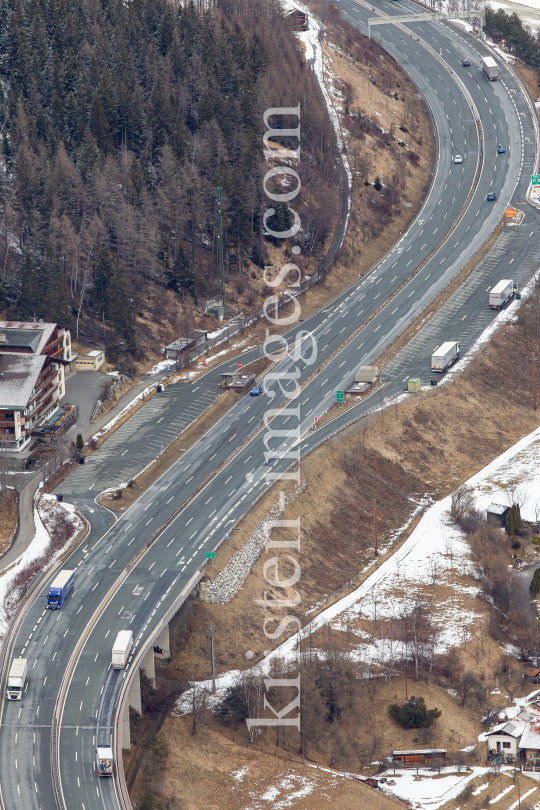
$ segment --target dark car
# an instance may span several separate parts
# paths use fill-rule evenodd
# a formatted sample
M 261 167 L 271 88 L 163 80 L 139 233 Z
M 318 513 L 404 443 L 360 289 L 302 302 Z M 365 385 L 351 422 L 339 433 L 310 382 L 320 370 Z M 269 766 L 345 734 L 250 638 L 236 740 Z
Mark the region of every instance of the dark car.
M 263 393 L 263 389 L 262 385 L 258 385 L 258 386 L 253 387 L 250 392 L 251 397 L 252 396 L 258 396 Z
M 462 61 L 462 66 L 470 66 L 470 61 L 468 58 L 464 58 Z
M 497 150 L 499 154 L 504 153 L 505 153 L 505 149 L 504 145 L 499 144 L 498 149 L 499 150 Z
M 497 197 L 496 193 L 492 192 L 488 193 L 488 194 L 486 199 L 489 201 L 493 201 L 497 199 Z

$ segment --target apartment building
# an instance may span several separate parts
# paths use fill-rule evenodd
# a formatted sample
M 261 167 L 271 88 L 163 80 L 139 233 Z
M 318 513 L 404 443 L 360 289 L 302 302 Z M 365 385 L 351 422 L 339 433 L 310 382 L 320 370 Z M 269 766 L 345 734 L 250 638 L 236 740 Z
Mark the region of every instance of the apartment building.
M 54 415 L 65 392 L 64 368 L 71 362 L 71 339 L 69 331 L 55 324 L 37 322 L 0 322 L 0 440 L 5 448 L 15 451 L 23 450 L 30 442 L 32 430 L 43 424 Z

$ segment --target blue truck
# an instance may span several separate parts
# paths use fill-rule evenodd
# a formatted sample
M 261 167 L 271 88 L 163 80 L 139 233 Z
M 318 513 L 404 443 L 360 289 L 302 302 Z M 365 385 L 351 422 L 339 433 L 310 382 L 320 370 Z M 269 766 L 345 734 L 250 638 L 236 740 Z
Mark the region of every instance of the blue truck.
M 47 608 L 51 609 L 58 609 L 62 607 L 74 585 L 74 570 L 67 570 L 65 569 L 59 572 L 51 584 L 47 598 L 48 602 Z

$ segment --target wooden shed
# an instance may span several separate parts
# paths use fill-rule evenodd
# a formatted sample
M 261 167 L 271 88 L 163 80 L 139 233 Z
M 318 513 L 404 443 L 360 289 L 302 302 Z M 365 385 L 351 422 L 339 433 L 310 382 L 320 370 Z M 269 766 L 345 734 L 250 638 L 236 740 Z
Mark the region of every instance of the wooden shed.
M 488 506 L 486 513 L 486 519 L 489 527 L 496 528 L 505 527 L 506 517 L 511 507 L 509 506 L 493 503 Z
M 412 766 L 420 764 L 431 764 L 437 760 L 446 760 L 447 749 L 427 749 L 423 750 L 392 751 L 392 758 L 394 762 L 404 766 Z

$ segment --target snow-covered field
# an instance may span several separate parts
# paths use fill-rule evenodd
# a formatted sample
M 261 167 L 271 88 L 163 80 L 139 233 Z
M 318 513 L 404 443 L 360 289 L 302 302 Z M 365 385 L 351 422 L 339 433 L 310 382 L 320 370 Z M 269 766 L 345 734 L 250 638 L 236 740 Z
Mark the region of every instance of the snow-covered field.
M 433 771 L 419 770 L 417 779 L 416 770 L 396 770 L 395 777 L 392 769 L 383 774 L 390 780 L 395 780 L 396 784 L 384 790 L 390 794 L 397 796 L 401 799 L 410 802 L 412 807 L 427 810 L 434 810 L 452 799 L 456 798 L 464 788 L 466 784 L 478 776 L 486 773 L 486 769 L 478 767 L 472 769 L 470 773 L 462 772 L 457 774 L 454 767 L 442 768 L 441 774 L 434 778 Z

